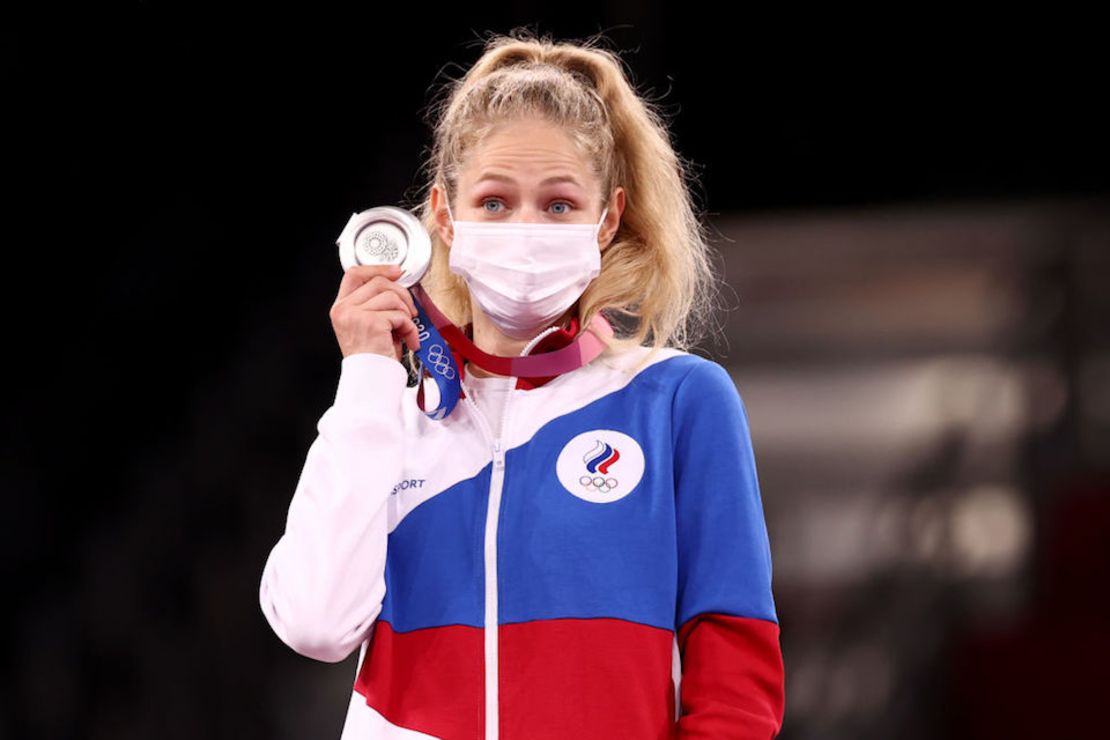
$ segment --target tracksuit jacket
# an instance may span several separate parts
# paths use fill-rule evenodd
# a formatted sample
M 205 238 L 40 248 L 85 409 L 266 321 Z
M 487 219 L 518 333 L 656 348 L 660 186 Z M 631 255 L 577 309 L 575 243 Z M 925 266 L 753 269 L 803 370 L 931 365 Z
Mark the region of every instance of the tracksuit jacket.
M 505 404 L 500 439 L 464 390 L 454 412 L 437 422 L 420 410 L 403 364 L 379 354 L 359 353 L 343 357 L 334 403 L 323 413 L 289 507 L 286 528 L 267 558 L 260 586 L 261 611 L 277 636 L 297 653 L 320 661 L 341 662 L 358 649 L 359 657 L 341 738 L 441 738 L 457 740 L 771 738 L 778 734 L 784 714 L 784 670 L 772 585 L 771 556 L 745 406 L 727 370 L 711 360 L 673 348 L 609 349 L 584 366 L 553 378 L 518 379 Z M 572 341 L 580 326 L 575 322 L 544 338 L 531 352 L 544 352 Z

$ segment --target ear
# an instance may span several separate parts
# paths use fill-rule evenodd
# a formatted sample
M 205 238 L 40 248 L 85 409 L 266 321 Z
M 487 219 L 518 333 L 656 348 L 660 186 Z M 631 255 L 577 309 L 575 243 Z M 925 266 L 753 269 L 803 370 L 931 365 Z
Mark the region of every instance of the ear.
M 609 209 L 599 231 L 598 239 L 601 251 L 604 252 L 612 242 L 619 228 L 626 200 L 626 195 L 623 187 L 618 186 L 609 200 Z
M 436 224 L 437 231 L 442 241 L 450 248 L 453 241 L 453 230 L 451 224 L 451 220 L 447 211 L 446 202 L 446 191 L 437 183 L 432 186 L 431 195 L 431 206 Z

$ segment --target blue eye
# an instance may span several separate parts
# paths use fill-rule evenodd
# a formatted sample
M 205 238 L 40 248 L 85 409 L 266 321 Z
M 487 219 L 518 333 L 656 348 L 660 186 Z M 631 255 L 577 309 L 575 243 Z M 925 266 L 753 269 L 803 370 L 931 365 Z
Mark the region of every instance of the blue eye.
M 487 207 L 491 204 L 501 205 L 500 199 L 493 197 L 482 200 L 480 206 L 488 213 L 498 213 L 502 209 L 491 209 Z M 566 215 L 573 206 L 570 202 L 564 201 L 557 201 L 552 204 L 552 207 L 563 206 L 565 210 L 560 211 L 556 211 L 556 215 Z

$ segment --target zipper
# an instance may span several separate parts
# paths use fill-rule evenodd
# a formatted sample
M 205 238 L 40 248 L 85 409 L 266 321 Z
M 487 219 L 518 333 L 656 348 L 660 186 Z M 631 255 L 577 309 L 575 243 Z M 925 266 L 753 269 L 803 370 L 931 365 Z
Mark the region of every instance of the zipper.
M 499 740 L 499 685 L 497 543 L 497 536 L 501 497 L 504 478 L 505 454 L 502 442 L 505 433 L 513 390 L 509 390 L 506 396 L 502 411 L 500 434 L 495 438 L 486 419 L 468 392 L 465 398 L 477 419 L 492 450 L 492 465 L 484 541 L 485 611 L 484 615 L 485 715 L 485 740 Z M 512 377 L 512 382 L 515 389 L 516 378 Z

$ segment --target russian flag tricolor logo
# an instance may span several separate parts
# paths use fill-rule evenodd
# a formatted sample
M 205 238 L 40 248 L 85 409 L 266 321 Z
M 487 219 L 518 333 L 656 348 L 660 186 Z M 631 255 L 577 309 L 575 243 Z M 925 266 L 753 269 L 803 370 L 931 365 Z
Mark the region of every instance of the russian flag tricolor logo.
M 610 466 L 620 458 L 620 454 L 618 450 L 609 445 L 598 440 L 594 449 L 587 453 L 584 459 L 587 471 L 591 473 L 596 473 L 607 474 Z

